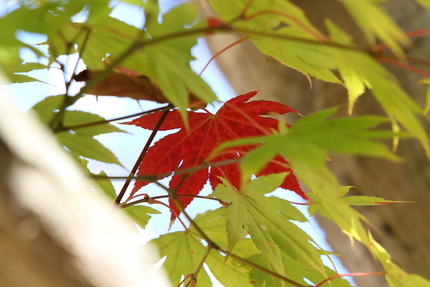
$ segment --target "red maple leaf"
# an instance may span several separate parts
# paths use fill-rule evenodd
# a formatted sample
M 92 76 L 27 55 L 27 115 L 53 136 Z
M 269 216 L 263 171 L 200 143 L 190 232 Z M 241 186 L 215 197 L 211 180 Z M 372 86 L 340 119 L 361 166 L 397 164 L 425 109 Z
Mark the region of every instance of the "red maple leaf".
M 166 136 L 155 143 L 148 151 L 141 163 L 137 174 L 141 176 L 150 175 L 158 175 L 172 173 L 179 170 L 202 165 L 213 150 L 225 141 L 271 134 L 273 129 L 277 129 L 278 120 L 268 117 L 261 117 L 265 115 L 284 114 L 289 112 L 298 113 L 291 108 L 276 102 L 263 100 L 249 101 L 257 92 L 250 92 L 227 101 L 215 115 L 207 111 L 203 112 L 188 111 L 189 129 L 185 128 L 178 110 L 170 111 L 159 130 L 181 129 L 175 133 Z M 185 177 L 180 174 L 175 174 L 170 181 L 169 188 L 176 189 L 177 194 L 197 195 L 202 189 L 208 178 L 213 189 L 221 182 L 219 176 L 226 178 L 235 188 L 240 189 L 240 170 L 237 162 L 200 169 Z M 301 189 L 295 176 L 287 166 L 288 162 L 280 154 L 270 161 L 256 176 L 274 173 L 289 172 L 280 188 L 292 190 L 305 199 L 307 198 Z M 213 163 L 240 158 L 257 146 L 253 145 L 246 145 L 229 149 L 209 162 Z M 158 112 L 143 116 L 127 123 L 133 125 L 152 130 L 160 118 L 163 112 Z M 137 180 L 131 193 L 131 197 L 141 188 L 150 183 L 149 181 Z M 184 208 L 192 201 L 194 197 L 180 197 L 179 199 Z M 172 209 L 172 219 L 175 219 L 178 209 L 171 200 L 170 205 Z

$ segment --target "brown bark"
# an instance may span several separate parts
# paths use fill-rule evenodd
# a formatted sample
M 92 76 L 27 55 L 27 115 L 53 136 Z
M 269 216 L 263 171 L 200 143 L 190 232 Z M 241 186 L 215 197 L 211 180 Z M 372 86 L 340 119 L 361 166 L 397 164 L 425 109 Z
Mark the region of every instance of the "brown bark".
M 401 204 L 363 208 L 359 209 L 383 234 L 373 233 L 375 237 L 388 251 L 392 256 L 393 261 L 407 272 L 416 273 L 430 280 L 430 229 L 428 225 L 430 218 L 430 164 L 418 142 L 414 140 L 401 140 L 398 153 L 406 159 L 404 165 L 377 159 L 347 156 L 334 156 L 329 165 L 338 177 L 341 184 L 357 186 L 356 194 L 373 195 L 395 200 L 411 200 L 414 204 Z M 346 90 L 341 86 L 327 83 L 312 79 L 312 90 L 308 80 L 298 72 L 282 66 L 273 60 L 268 60 L 248 41 L 230 49 L 217 58 L 217 62 L 238 94 L 260 89 L 259 98 L 277 100 L 290 106 L 305 115 L 324 108 L 340 105 L 345 113 L 347 102 Z M 365 46 L 365 38 L 337 0 L 296 0 L 292 2 L 302 7 L 312 22 L 324 32 L 323 20 L 328 17 L 354 36 L 355 42 Z M 327 239 L 336 252 L 346 255 L 344 262 L 351 272 L 363 272 L 380 271 L 381 268 L 363 247 L 357 246 L 353 255 L 350 250 L 350 244 L 346 236 L 342 235 L 337 227 L 321 218 L 320 223 L 327 233 Z M 427 28 L 430 17 L 428 11 L 409 0 L 396 0 L 387 5 L 387 9 L 406 31 Z M 417 84 L 419 77 L 403 70 L 392 69 L 402 87 L 420 104 L 424 103 L 424 87 Z M 353 114 L 384 114 L 380 106 L 372 97 L 370 93 L 366 93 L 358 100 Z M 407 51 L 408 55 L 429 60 L 430 42 L 428 38 L 413 38 L 414 46 Z M 206 38 L 213 52 L 219 51 L 239 38 L 232 35 L 217 35 Z M 361 277 L 356 279 L 358 286 L 374 287 L 385 286 L 383 277 Z

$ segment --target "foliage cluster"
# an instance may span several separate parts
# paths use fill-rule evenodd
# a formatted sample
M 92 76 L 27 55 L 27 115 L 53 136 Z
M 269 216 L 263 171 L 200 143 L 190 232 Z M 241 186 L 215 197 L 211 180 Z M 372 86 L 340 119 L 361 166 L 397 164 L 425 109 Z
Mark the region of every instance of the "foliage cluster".
M 350 286 L 348 282 L 322 263 L 321 257 L 330 254 L 314 244 L 314 240 L 290 221 L 307 221 L 290 202 L 267 194 L 281 186 L 299 193 L 307 202 L 309 214 L 319 213 L 339 226 L 351 239 L 363 243 L 381 264 L 381 272 L 373 275 L 383 275 L 390 286 L 430 286 L 421 276 L 406 273 L 390 260 L 390 256 L 363 227 L 361 221 L 366 219 L 351 206 L 384 204 L 392 202 L 379 198 L 346 196 L 348 188 L 341 186 L 326 164 L 330 152 L 376 157 L 394 161 L 402 160 L 378 139 L 393 139 L 394 148 L 400 137 L 414 137 L 430 157 L 428 137 L 420 121 L 422 117 L 429 119 L 430 101 L 422 108 L 398 86 L 395 79 L 377 60 L 390 58 L 392 62 L 429 77 L 427 73 L 407 63 L 403 47 L 409 44 L 408 35 L 404 33 L 374 0 L 341 1 L 368 38 L 371 49 L 356 46 L 349 35 L 333 22 L 326 21 L 328 36 L 315 28 L 298 7 L 285 0 L 210 0 L 209 4 L 219 17 L 199 20 L 197 4 L 181 4 L 161 16 L 158 1 L 123 0 L 144 12 L 145 20 L 143 27 L 134 27 L 110 16 L 115 3 L 108 0 L 90 1 L 81 0 L 67 1 L 37 0 L 20 3 L 0 18 L 0 27 L 4 27 L 0 47 L 0 66 L 13 84 L 37 80 L 24 73 L 40 69 L 60 68 L 64 74 L 66 93 L 47 97 L 32 108 L 43 122 L 50 128 L 59 142 L 121 207 L 143 228 L 156 211 L 147 205 L 160 203 L 159 198 L 169 198 L 173 219 L 188 218 L 189 226 L 184 223 L 184 231 L 167 233 L 153 240 L 166 260 L 163 265 L 175 287 L 182 279 L 187 286 L 211 286 L 210 280 L 203 264 L 207 265 L 216 278 L 226 286 Z M 253 94 L 237 97 L 243 101 L 227 102 L 216 115 L 209 115 L 205 110 L 187 111 L 189 107 L 197 108 L 218 99 L 206 82 L 190 68 L 191 50 L 198 38 L 216 33 L 231 33 L 243 35 L 254 43 L 262 53 L 307 76 L 342 85 L 347 89 L 350 113 L 358 97 L 368 88 L 386 112 L 387 117 L 367 116 L 334 118 L 336 107 L 305 116 L 291 126 L 266 116 L 296 111 L 280 104 L 263 102 L 247 102 Z M 153 131 L 126 180 L 121 191 L 115 191 L 107 174 L 94 175 L 86 167 L 86 159 L 121 165 L 115 155 L 94 138 L 98 135 L 123 131 L 110 123 L 137 115 L 131 115 L 109 121 L 98 115 L 69 108 L 88 93 L 132 97 L 138 100 L 154 100 L 168 103 L 160 109 L 141 112 L 142 117 L 128 122 Z M 213 191 L 206 199 L 219 201 L 222 206 L 191 218 L 184 209 L 197 195 L 210 176 Z M 46 37 L 47 53 L 16 38 L 19 31 L 41 34 Z M 139 194 L 140 187 L 150 183 L 156 184 L 166 190 L 164 195 Z M 63 60 L 76 53 L 87 68 L 86 75 L 78 73 L 75 64 Z M 31 50 L 41 61 L 27 64 L 19 57 L 22 47 Z M 150 146 L 157 131 L 181 128 L 179 132 L 169 135 Z M 70 88 L 77 79 L 87 84 L 76 94 Z M 128 199 L 123 199 L 132 179 L 137 181 Z M 296 175 L 310 191 L 304 194 L 296 183 Z M 165 186 L 159 179 L 173 175 L 170 186 Z M 392 130 L 377 129 L 381 123 L 391 123 Z M 151 98 L 151 91 L 161 93 L 166 99 Z M 93 92 L 102 86 L 108 90 L 99 93 Z M 427 1 L 419 1 L 428 9 Z

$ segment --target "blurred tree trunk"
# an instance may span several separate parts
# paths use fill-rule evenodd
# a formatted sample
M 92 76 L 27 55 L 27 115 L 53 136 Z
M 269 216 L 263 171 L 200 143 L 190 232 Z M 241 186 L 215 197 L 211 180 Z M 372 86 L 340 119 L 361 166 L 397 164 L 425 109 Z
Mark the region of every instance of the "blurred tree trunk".
M 377 159 L 347 156 L 333 156 L 330 166 L 339 178 L 340 184 L 356 186 L 355 194 L 372 195 L 394 200 L 410 200 L 414 203 L 361 208 L 360 211 L 383 233 L 372 232 L 377 240 L 385 247 L 392 256 L 393 261 L 408 272 L 416 273 L 430 280 L 430 230 L 428 226 L 430 219 L 430 164 L 418 142 L 414 140 L 402 140 L 397 152 L 406 159 L 404 165 Z M 283 66 L 261 54 L 251 42 L 247 41 L 230 49 L 217 58 L 217 62 L 235 90 L 239 94 L 258 89 L 260 98 L 276 100 L 290 106 L 305 115 L 324 108 L 340 105 L 346 116 L 347 98 L 346 91 L 342 86 L 326 83 L 312 79 L 312 89 L 308 79 L 298 72 Z M 314 24 L 324 32 L 323 20 L 328 17 L 353 36 L 356 42 L 362 46 L 366 43 L 363 35 L 337 0 L 294 0 L 293 2 L 302 8 Z M 327 233 L 327 239 L 336 252 L 348 256 L 342 260 L 350 272 L 367 272 L 378 271 L 382 269 L 362 246 L 356 244 L 355 250 L 352 254 L 350 242 L 345 236 L 340 234 L 340 229 L 320 217 L 319 222 Z M 398 0 L 389 2 L 386 8 L 402 27 L 405 31 L 428 28 L 430 21 L 430 13 L 411 0 Z M 425 86 L 419 86 L 417 82 L 420 78 L 406 71 L 398 69 L 390 69 L 398 78 L 401 85 L 419 104 L 424 105 Z M 353 114 L 384 114 L 380 106 L 368 92 L 357 101 Z M 408 55 L 429 60 L 430 42 L 428 38 L 412 38 L 414 45 L 407 51 Z M 234 35 L 216 35 L 207 38 L 207 42 L 214 53 L 219 51 L 239 38 Z M 356 277 L 358 286 L 373 287 L 387 286 L 382 276 L 376 277 Z
M 89 180 L 53 139 L 53 135 L 49 133 L 30 115 L 23 115 L 13 109 L 12 105 L 6 100 L 7 90 L 0 87 L 0 253 L 0 285 L 10 287 L 96 287 L 115 287 L 170 286 L 166 278 L 160 276 L 152 266 L 157 260 L 152 246 L 139 246 L 134 237 L 132 222 L 98 191 L 93 190 Z M 5 83 L 0 71 L 0 86 Z

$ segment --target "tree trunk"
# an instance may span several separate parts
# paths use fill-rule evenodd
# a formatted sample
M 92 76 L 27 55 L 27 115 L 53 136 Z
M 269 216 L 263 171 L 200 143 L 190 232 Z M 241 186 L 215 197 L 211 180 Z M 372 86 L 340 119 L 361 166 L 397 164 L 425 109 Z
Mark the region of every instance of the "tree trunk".
M 430 220 L 430 164 L 418 142 L 414 140 L 402 140 L 397 153 L 405 158 L 405 163 L 399 164 L 377 159 L 348 156 L 333 156 L 330 166 L 338 177 L 340 184 L 356 186 L 355 194 L 379 196 L 387 199 L 415 201 L 410 203 L 360 208 L 360 210 L 382 233 L 372 232 L 377 241 L 381 243 L 392 256 L 393 261 L 406 271 L 430 279 L 430 230 L 427 225 Z M 312 79 L 312 89 L 308 79 L 301 74 L 280 64 L 273 60 L 269 60 L 256 49 L 251 42 L 247 41 L 230 49 L 217 58 L 217 62 L 235 90 L 239 94 L 258 89 L 260 98 L 276 100 L 290 106 L 305 115 L 324 108 L 338 105 L 346 116 L 347 98 L 346 91 L 342 86 L 327 83 Z M 293 0 L 297 5 L 301 7 L 309 18 L 321 31 L 325 31 L 323 24 L 324 18 L 330 18 L 354 37 L 357 44 L 365 45 L 365 38 L 343 8 L 340 1 L 332 0 Z M 352 254 L 349 240 L 342 234 L 337 226 L 320 217 L 320 223 L 327 233 L 327 239 L 336 252 L 348 256 L 342 260 L 350 272 L 367 272 L 378 271 L 382 269 L 363 247 L 357 246 Z M 389 2 L 387 9 L 405 31 L 427 28 L 430 17 L 430 13 L 410 0 L 398 0 Z M 424 105 L 425 86 L 417 84 L 419 77 L 403 70 L 390 69 L 398 78 L 401 85 L 419 104 Z M 356 102 L 354 114 L 385 114 L 380 106 L 368 92 Z M 428 38 L 412 38 L 414 45 L 407 51 L 408 55 L 429 60 L 430 42 Z M 215 35 L 206 39 L 214 54 L 239 38 L 234 35 Z M 385 286 L 385 279 L 380 277 L 356 277 L 357 286 L 376 287 Z
M 154 272 L 152 265 L 157 260 L 150 247 L 140 247 L 135 241 L 131 222 L 97 191 L 92 190 L 90 182 L 61 149 L 48 132 L 41 127 L 33 117 L 17 113 L 6 99 L 6 91 L 1 90 L 0 103 L 0 274 L 0 286 L 17 287 L 78 287 L 97 286 L 101 287 L 136 286 L 170 286 L 167 281 Z M 4 84 L 0 72 L 0 85 Z

